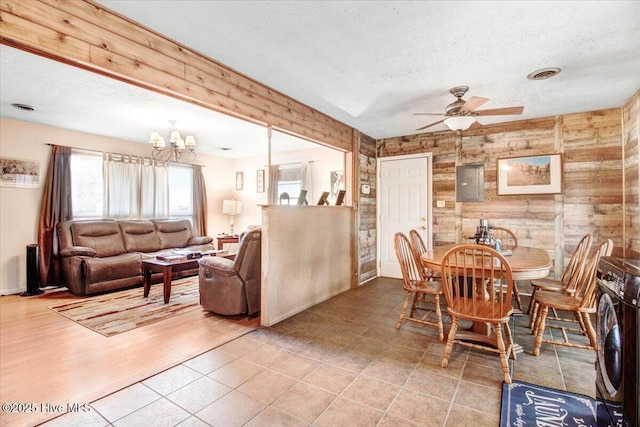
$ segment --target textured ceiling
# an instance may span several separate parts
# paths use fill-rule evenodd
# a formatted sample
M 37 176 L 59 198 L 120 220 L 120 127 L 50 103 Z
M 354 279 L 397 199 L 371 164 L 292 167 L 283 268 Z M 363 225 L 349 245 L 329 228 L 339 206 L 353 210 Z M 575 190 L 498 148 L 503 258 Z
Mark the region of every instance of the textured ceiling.
M 479 121 L 485 124 L 618 107 L 628 100 L 640 87 L 640 1 L 378 1 L 147 1 L 99 0 L 101 4 L 331 116 L 375 138 L 379 138 L 417 133 L 416 129 L 440 118 L 413 115 L 414 112 L 440 112 L 455 99 L 448 91 L 453 86 L 466 85 L 471 88 L 465 97 L 478 96 L 491 99 L 480 110 L 522 105 L 525 112 L 519 116 L 481 117 Z M 123 115 L 116 122 L 132 136 L 141 122 L 128 124 L 128 108 L 144 110 L 146 100 L 134 95 L 117 104 Z M 87 95 L 82 98 L 88 111 L 110 112 L 109 99 L 119 100 L 118 95 L 105 92 L 99 97 Z M 557 77 L 541 81 L 530 81 L 525 77 L 532 71 L 546 67 L 558 67 L 563 70 Z M 160 102 L 156 98 L 148 109 L 158 118 L 161 108 L 174 108 L 174 102 Z M 5 75 L 3 63 L 2 111 L 5 115 Z M 178 108 L 171 118 L 181 121 Z M 93 86 L 78 88 L 91 94 Z M 444 124 L 428 130 L 445 130 Z

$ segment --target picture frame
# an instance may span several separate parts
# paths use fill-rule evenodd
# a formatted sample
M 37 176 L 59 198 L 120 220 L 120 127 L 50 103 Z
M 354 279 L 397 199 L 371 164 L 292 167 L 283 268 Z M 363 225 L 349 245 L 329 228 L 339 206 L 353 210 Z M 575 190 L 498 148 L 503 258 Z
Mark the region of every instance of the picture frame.
M 330 193 L 328 192 L 323 192 L 317 204 L 318 205 L 323 205 L 321 206 L 328 205 L 329 205 L 328 198 Z
M 0 186 L 4 187 L 25 188 L 40 188 L 40 164 L 38 161 L 12 158 L 0 157 Z
M 244 176 L 243 172 L 236 172 L 236 190 L 243 190 L 244 186 Z
M 306 200 L 307 190 L 301 190 L 300 194 L 297 200 L 297 205 L 308 205 L 308 201 Z
M 497 195 L 525 195 L 548 194 L 558 194 L 562 193 L 562 163 L 561 154 L 549 154 L 543 155 L 521 157 L 501 158 L 497 159 Z
M 265 170 L 263 169 L 258 169 L 256 173 L 256 188 L 258 193 L 264 193 L 265 191 Z

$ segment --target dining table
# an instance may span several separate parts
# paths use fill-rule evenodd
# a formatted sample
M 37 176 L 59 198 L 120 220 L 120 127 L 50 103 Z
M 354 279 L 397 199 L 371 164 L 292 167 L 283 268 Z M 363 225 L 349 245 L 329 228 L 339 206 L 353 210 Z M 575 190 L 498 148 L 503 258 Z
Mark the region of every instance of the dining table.
M 515 248 L 502 252 L 511 267 L 514 281 L 539 279 L 547 277 L 549 275 L 552 265 L 551 259 L 546 250 L 539 248 L 523 246 L 517 246 Z M 481 322 L 473 322 L 471 328 L 466 331 L 459 331 L 456 335 L 456 339 L 489 343 L 491 342 L 492 328 L 488 324 Z M 447 252 L 457 244 L 452 243 L 433 247 L 421 255 L 421 262 L 426 268 L 440 273 L 442 259 Z M 514 343 L 514 353 L 518 353 L 522 351 L 522 347 Z
M 518 246 L 508 252 L 506 250 L 503 254 L 510 265 L 512 270 L 513 279 L 517 281 L 524 280 L 532 280 L 548 277 L 552 264 L 551 260 L 546 250 L 534 247 Z M 446 252 L 457 245 L 452 243 L 444 245 L 437 246 L 430 250 L 427 250 L 421 257 L 421 261 L 426 268 L 439 272 L 441 268 L 441 261 Z

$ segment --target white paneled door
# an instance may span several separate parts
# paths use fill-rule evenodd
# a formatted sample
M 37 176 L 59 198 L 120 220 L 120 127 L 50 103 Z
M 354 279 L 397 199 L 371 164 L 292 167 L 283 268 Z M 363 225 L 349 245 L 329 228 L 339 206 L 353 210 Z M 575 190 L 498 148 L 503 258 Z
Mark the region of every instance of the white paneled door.
M 379 275 L 387 277 L 401 278 L 401 270 L 395 254 L 393 241 L 395 233 L 402 232 L 408 236 L 411 229 L 419 230 L 428 248 L 432 247 L 431 196 L 431 155 L 422 154 L 418 156 L 405 156 L 393 158 L 384 158 L 379 160 L 379 192 L 378 196 L 379 228 Z

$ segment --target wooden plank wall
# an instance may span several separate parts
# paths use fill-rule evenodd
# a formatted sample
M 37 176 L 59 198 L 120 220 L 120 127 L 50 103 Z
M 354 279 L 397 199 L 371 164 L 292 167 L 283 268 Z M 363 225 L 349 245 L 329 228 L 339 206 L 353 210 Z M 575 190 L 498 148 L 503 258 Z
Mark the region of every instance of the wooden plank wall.
M 624 154 L 625 162 L 624 166 L 625 200 L 625 254 L 627 257 L 640 258 L 640 89 L 623 108 L 623 116 Z
M 111 77 L 211 109 L 282 129 L 345 151 L 352 151 L 352 128 L 303 104 L 210 59 L 189 48 L 135 23 L 122 16 L 88 0 L 65 1 L 61 0 L 0 0 L 0 42 L 9 45 Z
M 622 254 L 623 238 L 623 205 L 621 113 L 620 109 L 605 110 L 485 126 L 479 130 L 464 132 L 461 137 L 449 131 L 389 138 L 378 141 L 378 156 L 390 156 L 429 152 L 433 153 L 433 191 L 434 245 L 450 242 L 462 242 L 473 235 L 481 214 L 492 224 L 510 228 L 516 233 L 520 244 L 544 248 L 554 261 L 555 269 L 554 275 L 558 277 L 580 238 L 587 232 L 593 233 L 596 243 L 605 238 L 613 239 L 618 254 Z M 496 181 L 496 164 L 498 158 L 539 155 L 561 152 L 563 163 L 563 193 L 558 195 L 497 196 Z M 483 164 L 485 168 L 485 202 L 455 202 L 455 167 L 468 164 Z M 445 208 L 435 207 L 438 200 L 445 200 Z
M 360 255 L 359 256 L 359 284 L 377 276 L 377 217 L 376 212 L 377 202 L 376 195 L 377 181 L 376 140 L 366 135 L 360 133 L 359 154 L 359 185 L 361 186 L 365 184 L 370 186 L 370 193 L 367 195 L 362 193 L 360 187 L 353 190 L 359 193 L 359 207 L 358 211 L 359 219 L 359 227 L 358 234 Z

